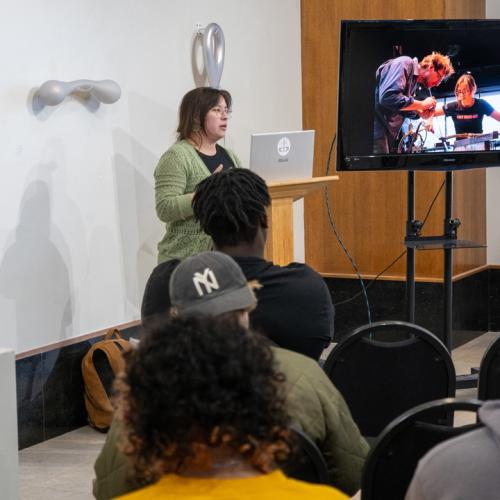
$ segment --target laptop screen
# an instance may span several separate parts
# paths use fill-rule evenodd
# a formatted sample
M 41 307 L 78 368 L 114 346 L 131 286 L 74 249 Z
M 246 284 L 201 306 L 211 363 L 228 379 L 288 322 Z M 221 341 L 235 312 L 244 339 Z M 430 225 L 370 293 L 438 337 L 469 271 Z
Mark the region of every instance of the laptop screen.
M 250 159 L 250 169 L 267 181 L 278 181 L 311 178 L 313 169 L 314 145 L 315 130 L 296 131 L 273 133 L 252 134 L 251 138 Z

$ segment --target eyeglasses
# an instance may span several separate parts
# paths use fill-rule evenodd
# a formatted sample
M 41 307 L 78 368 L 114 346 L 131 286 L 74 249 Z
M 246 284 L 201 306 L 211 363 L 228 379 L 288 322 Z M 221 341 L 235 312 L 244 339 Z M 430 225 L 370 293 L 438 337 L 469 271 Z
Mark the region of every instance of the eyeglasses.
M 440 83 L 448 77 L 446 71 L 442 71 L 441 73 L 437 71 L 436 70 L 436 75 L 437 73 L 439 83 Z
M 224 114 L 226 114 L 228 118 L 231 117 L 232 109 L 228 108 L 225 108 L 218 106 L 211 108 L 211 112 L 212 110 L 216 115 L 220 117 L 221 116 Z

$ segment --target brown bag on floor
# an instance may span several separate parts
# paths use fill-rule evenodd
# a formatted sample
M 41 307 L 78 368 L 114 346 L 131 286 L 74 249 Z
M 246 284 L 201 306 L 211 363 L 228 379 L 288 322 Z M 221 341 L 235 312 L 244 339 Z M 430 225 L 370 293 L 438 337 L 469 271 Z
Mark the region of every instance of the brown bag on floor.
M 109 329 L 103 340 L 98 342 L 91 347 L 82 360 L 82 372 L 85 389 L 84 399 L 90 425 L 99 430 L 105 432 L 109 429 L 113 415 L 113 408 L 110 399 L 112 386 L 115 376 L 124 369 L 123 353 L 132 349 L 129 341 L 122 339 L 117 329 Z

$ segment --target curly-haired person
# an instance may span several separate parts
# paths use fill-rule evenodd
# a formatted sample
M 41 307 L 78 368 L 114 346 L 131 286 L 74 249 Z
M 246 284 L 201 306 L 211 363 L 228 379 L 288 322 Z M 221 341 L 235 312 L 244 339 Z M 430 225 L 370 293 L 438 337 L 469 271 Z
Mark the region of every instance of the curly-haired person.
M 278 494 L 287 499 L 341 499 L 347 497 L 333 488 L 305 483 L 287 478 L 276 466 L 289 455 L 289 423 L 283 393 L 283 375 L 275 372 L 272 351 L 259 336 L 249 331 L 233 319 L 190 315 L 175 318 L 163 323 L 146 327 L 148 332 L 137 350 L 129 356 L 125 373 L 118 380 L 118 417 L 125 423 L 124 453 L 131 458 L 136 477 L 145 483 L 157 482 L 120 498 L 138 500 L 147 498 L 212 499 L 275 498 Z

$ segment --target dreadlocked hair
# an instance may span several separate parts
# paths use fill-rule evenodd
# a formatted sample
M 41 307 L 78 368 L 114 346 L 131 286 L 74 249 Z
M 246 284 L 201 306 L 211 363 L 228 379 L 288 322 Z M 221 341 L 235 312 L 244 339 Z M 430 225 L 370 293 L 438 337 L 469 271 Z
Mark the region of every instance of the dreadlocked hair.
M 199 223 L 204 232 L 211 236 L 216 246 L 233 246 L 241 242 L 251 243 L 255 238 L 259 225 L 264 225 L 266 220 L 266 209 L 270 204 L 270 196 L 264 180 L 256 174 L 246 168 L 237 168 L 228 170 L 209 176 L 198 184 L 192 203 L 195 218 Z

